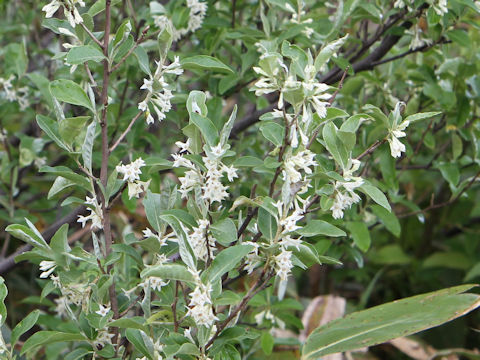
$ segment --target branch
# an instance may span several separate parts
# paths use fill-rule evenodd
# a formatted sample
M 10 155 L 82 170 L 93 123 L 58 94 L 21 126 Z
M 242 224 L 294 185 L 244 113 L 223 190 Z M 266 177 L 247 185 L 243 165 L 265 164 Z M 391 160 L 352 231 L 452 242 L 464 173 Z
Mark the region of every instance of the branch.
M 245 308 L 247 304 L 256 294 L 264 289 L 268 286 L 268 283 L 273 276 L 273 272 L 269 273 L 262 283 L 262 279 L 266 271 L 266 267 L 262 272 L 260 276 L 255 283 L 249 290 L 240 303 L 221 324 L 218 325 L 215 333 L 208 342 L 205 346 L 205 350 L 209 348 L 227 325 Z
M 110 146 L 109 153 L 112 153 L 118 146 L 129 132 L 133 126 L 136 121 L 143 113 L 141 110 L 131 121 L 125 130 L 119 137 L 111 147 Z
M 115 72 L 135 50 L 144 40 L 147 33 L 150 27 L 146 26 L 142 32 L 141 36 L 138 38 L 134 45 L 120 60 L 111 70 L 110 68 L 110 73 Z
M 85 31 L 93 41 L 103 49 L 104 49 L 104 44 L 101 43 L 95 36 L 86 26 L 83 22 L 80 24 Z M 108 39 L 108 36 L 107 37 Z
M 432 204 L 427 207 L 426 208 L 411 212 L 407 213 L 399 214 L 396 216 L 399 218 L 403 218 L 427 212 L 431 210 L 439 208 L 450 205 L 457 201 L 473 184 L 478 178 L 480 175 L 480 171 L 478 171 L 472 178 L 466 186 L 453 198 L 447 201 L 440 203 L 436 204 Z

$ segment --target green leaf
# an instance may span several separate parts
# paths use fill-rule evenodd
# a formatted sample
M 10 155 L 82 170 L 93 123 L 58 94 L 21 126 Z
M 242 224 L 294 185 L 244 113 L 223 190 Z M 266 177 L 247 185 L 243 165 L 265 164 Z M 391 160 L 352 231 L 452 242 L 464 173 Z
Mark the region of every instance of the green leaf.
M 7 287 L 6 286 L 4 282 L 4 278 L 0 276 L 0 313 L 1 317 L 0 322 L 0 327 L 3 325 L 7 317 L 7 312 L 6 307 L 4 303 L 4 301 L 8 293 Z
M 317 72 L 321 69 L 323 65 L 327 63 L 330 58 L 339 50 L 344 43 L 348 37 L 348 33 L 347 35 L 330 43 L 329 43 L 321 49 L 318 55 L 316 56 L 314 64 L 315 68 Z
M 464 315 L 480 306 L 480 297 L 475 294 L 464 293 L 475 285 L 463 285 L 416 296 L 377 306 L 366 310 L 350 314 L 343 318 L 332 321 L 327 324 L 316 329 L 307 339 L 302 351 L 302 360 L 314 360 L 326 355 L 376 345 L 398 337 L 407 336 L 442 324 Z
M 252 245 L 237 245 L 225 249 L 218 254 L 216 256 L 209 268 L 202 275 L 202 279 L 208 279 L 208 282 L 213 283 L 222 277 L 222 275 L 235 268 L 238 262 L 254 248 Z
M 40 310 L 34 310 L 19 322 L 12 331 L 11 336 L 11 344 L 14 345 L 20 337 L 23 334 L 32 328 L 35 324 L 40 314 Z
M 276 146 L 278 146 L 282 145 L 284 137 L 284 133 L 285 131 L 284 127 L 275 122 L 267 121 L 260 124 L 260 130 L 265 138 L 271 142 Z
M 52 119 L 42 115 L 37 115 L 36 118 L 38 125 L 59 147 L 69 152 L 72 150 L 63 142 L 60 136 L 59 131 L 59 127 L 58 122 Z
M 148 55 L 146 51 L 143 47 L 139 46 L 138 46 L 133 53 L 137 59 L 138 62 L 141 70 L 145 72 L 146 74 L 151 75 L 151 71 L 150 68 Z
M 209 226 L 209 229 L 212 234 L 217 242 L 224 246 L 229 246 L 233 242 L 237 241 L 237 229 L 234 222 L 229 218 L 225 218 Z
M 348 222 L 344 224 L 350 232 L 355 244 L 361 251 L 365 252 L 369 249 L 371 242 L 370 234 L 367 225 L 363 222 Z
M 77 65 L 82 64 L 88 61 L 101 62 L 105 57 L 101 51 L 98 48 L 91 45 L 83 45 L 85 46 L 80 46 L 72 48 L 68 53 L 66 58 L 66 62 L 71 65 Z
M 345 232 L 337 227 L 325 221 L 321 220 L 310 220 L 306 226 L 300 229 L 296 230 L 297 233 L 303 236 L 307 237 L 311 237 L 319 235 L 323 235 L 333 237 L 347 236 Z
M 152 359 L 152 355 L 149 350 L 146 344 L 142 335 L 141 330 L 135 329 L 127 329 L 126 332 L 126 336 L 128 340 L 132 343 L 135 349 L 139 351 L 145 356 L 149 359 Z
M 457 164 L 455 163 L 444 163 L 437 165 L 437 167 L 446 181 L 451 185 L 455 187 L 456 186 L 457 186 L 460 180 L 460 172 Z
M 78 117 L 66 118 L 59 123 L 59 133 L 65 143 L 72 147 L 75 140 L 81 133 L 84 127 L 90 116 L 80 116 Z
M 16 224 L 8 225 L 5 230 L 15 237 L 33 246 L 45 249 L 49 249 L 49 247 L 45 240 L 25 225 Z
M 152 193 L 149 189 L 143 201 L 144 208 L 147 218 L 150 224 L 157 232 L 161 232 L 162 229 L 161 224 L 160 215 L 163 208 L 161 202 L 161 195 L 156 193 Z
M 49 81 L 46 77 L 39 73 L 33 72 L 31 72 L 27 74 L 27 76 L 35 85 L 39 90 L 43 97 L 47 102 L 49 106 L 49 107 L 53 107 L 52 96 L 49 90 Z
M 39 172 L 45 172 L 54 174 L 58 176 L 61 176 L 74 182 L 78 185 L 89 191 L 91 190 L 91 186 L 89 180 L 81 175 L 75 173 L 67 167 L 63 166 L 52 167 L 48 166 L 42 166 L 39 170 Z
M 218 130 L 217 129 L 211 120 L 195 112 L 190 112 L 190 119 L 198 128 L 202 134 L 207 144 L 211 146 L 215 146 L 218 144 L 219 140 Z
M 235 73 L 232 69 L 219 60 L 213 57 L 205 55 L 198 55 L 186 58 L 181 60 L 181 64 L 184 69 L 205 69 L 210 70 L 215 72 L 228 73 Z
M 378 204 L 384 208 L 389 211 L 391 211 L 391 207 L 384 193 L 376 187 L 368 184 L 363 184 L 363 185 L 359 187 L 359 190 L 366 194 L 373 200 Z
M 178 242 L 180 256 L 183 261 L 189 268 L 196 269 L 196 259 L 193 255 L 193 252 L 189 243 L 188 238 L 180 224 L 179 220 L 176 216 L 172 215 L 161 215 L 160 218 L 168 223 L 176 234 Z
M 403 120 L 405 121 L 409 121 L 410 123 L 421 120 L 425 119 L 441 114 L 441 112 L 426 112 L 424 113 L 419 113 L 408 116 Z
M 275 238 L 277 231 L 277 222 L 275 218 L 264 208 L 263 207 L 259 209 L 258 214 L 258 227 L 259 229 L 262 233 L 265 238 L 269 240 L 273 240 Z
M 84 163 L 84 167 L 87 169 L 91 172 L 92 172 L 92 156 L 93 148 L 95 137 L 97 122 L 94 118 L 94 121 L 87 127 L 87 129 L 83 145 L 82 146 L 82 158 Z
M 141 277 L 144 278 L 151 277 L 149 276 L 159 277 L 163 279 L 175 280 L 194 283 L 194 279 L 192 275 L 184 265 L 176 264 L 166 264 L 162 265 L 156 265 L 148 267 L 141 272 Z
M 58 176 L 55 180 L 47 195 L 47 199 L 50 199 L 61 192 L 65 189 L 75 185 L 76 184 L 72 181 L 67 179 L 60 176 Z
M 401 226 L 396 216 L 395 215 L 384 208 L 377 205 L 372 205 L 371 208 L 374 214 L 379 217 L 380 220 L 384 225 L 387 229 L 389 231 L 394 235 L 399 238 L 401 231 Z
M 323 134 L 323 138 L 327 149 L 337 163 L 344 169 L 347 167 L 348 160 L 349 156 L 343 143 L 338 138 L 336 134 L 338 130 L 332 121 L 324 126 L 322 134 Z
M 83 89 L 76 83 L 70 80 L 62 79 L 58 79 L 60 80 L 55 80 L 50 83 L 50 92 L 57 100 L 65 102 L 70 104 L 77 105 L 85 107 L 89 109 L 93 112 L 95 111 L 89 98 Z
M 238 158 L 234 161 L 233 166 L 237 168 L 240 167 L 255 167 L 263 165 L 264 162 L 260 159 L 256 157 L 250 156 L 245 156 Z
M 261 345 L 263 352 L 267 355 L 271 355 L 274 345 L 274 339 L 272 335 L 267 331 L 265 331 L 262 333 L 261 340 Z
M 135 317 L 137 318 L 124 318 L 112 321 L 113 322 L 108 323 L 107 327 L 114 327 L 130 329 L 135 329 L 139 330 L 146 331 L 146 326 L 143 324 L 145 320 L 144 319 L 140 317 Z
M 7 70 L 7 74 L 13 71 L 16 73 L 19 78 L 23 76 L 26 73 L 28 65 L 28 59 L 25 47 L 22 41 L 21 43 L 11 43 L 3 48 L 3 60 L 4 62 L 3 71 Z
M 69 333 L 57 331 L 39 331 L 32 335 L 24 344 L 21 351 L 21 355 L 37 347 L 58 342 L 81 341 L 88 341 L 82 334 L 76 333 Z

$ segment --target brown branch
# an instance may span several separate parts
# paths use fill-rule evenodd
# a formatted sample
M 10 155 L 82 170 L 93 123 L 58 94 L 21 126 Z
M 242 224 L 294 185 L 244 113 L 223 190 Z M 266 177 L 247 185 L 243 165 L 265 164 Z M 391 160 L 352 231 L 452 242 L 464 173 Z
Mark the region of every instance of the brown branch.
M 207 349 L 212 345 L 215 340 L 225 328 L 246 306 L 253 296 L 267 287 L 270 280 L 273 276 L 274 272 L 270 272 L 263 281 L 263 277 L 266 272 L 266 266 L 257 280 L 253 286 L 249 290 L 240 303 L 221 324 L 218 325 L 215 333 L 204 347 Z
M 110 73 L 111 73 L 117 70 L 126 60 L 144 40 L 147 32 L 148 32 L 150 26 L 146 26 L 142 32 L 141 36 L 138 38 L 134 45 L 120 60 L 117 64 L 110 69 Z
M 133 126 L 134 124 L 143 113 L 142 111 L 139 111 L 137 114 L 131 121 L 127 127 L 124 131 L 110 148 L 108 153 L 112 153 L 118 146 L 129 132 Z
M 80 24 L 85 31 L 93 41 L 103 49 L 104 49 L 104 47 L 105 39 L 103 45 L 95 36 L 86 26 L 83 22 Z M 104 37 L 106 36 L 108 40 L 108 38 L 108 36 L 104 35 Z M 108 41 L 107 40 L 107 45 L 108 43 Z
M 385 143 L 387 140 L 388 139 L 385 139 L 381 140 L 377 140 L 368 148 L 362 153 L 358 156 L 357 155 L 356 160 L 361 160 L 362 158 L 371 154 L 381 145 Z
M 175 286 L 175 291 L 174 300 L 171 307 L 172 309 L 173 318 L 174 322 L 174 332 L 176 333 L 178 330 L 179 324 L 178 322 L 176 308 L 178 300 L 179 281 L 177 279 Z
M 395 215 L 399 218 L 403 218 L 415 215 L 422 213 L 428 212 L 428 211 L 443 207 L 453 204 L 455 202 L 470 188 L 480 175 L 480 171 L 478 171 L 472 178 L 466 186 L 453 198 L 447 201 L 440 203 L 434 204 L 432 200 L 431 203 L 428 207 L 412 212 Z

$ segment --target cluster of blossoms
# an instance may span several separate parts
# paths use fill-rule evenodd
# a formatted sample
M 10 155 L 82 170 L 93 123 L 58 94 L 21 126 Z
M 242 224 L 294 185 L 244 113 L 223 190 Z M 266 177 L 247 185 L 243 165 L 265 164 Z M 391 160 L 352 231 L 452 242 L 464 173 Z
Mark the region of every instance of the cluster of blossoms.
M 230 182 L 237 177 L 237 169 L 232 166 L 226 166 L 221 161 L 222 156 L 226 153 L 227 148 L 222 148 L 221 143 L 206 150 L 207 156 L 202 158 L 207 171 L 205 173 L 191 161 L 182 154 L 173 154 L 174 162 L 172 167 L 185 167 L 189 169 L 182 178 L 178 178 L 181 184 L 180 191 L 182 197 L 186 197 L 188 193 L 196 188 L 201 188 L 203 195 L 203 199 L 210 204 L 217 202 L 221 202 L 228 197 L 227 186 L 223 185 L 221 181 L 225 173 Z M 187 143 L 176 143 L 187 152 L 189 152 L 188 140 Z
M 166 241 L 170 238 L 175 236 L 176 235 L 172 232 L 162 236 L 162 235 L 154 233 L 151 229 L 147 228 L 146 229 L 142 231 L 144 239 L 145 238 L 150 238 L 152 237 L 158 240 L 160 246 L 164 246 L 167 245 Z
M 87 209 L 91 213 L 87 216 L 79 215 L 77 222 L 81 223 L 83 228 L 88 220 L 92 220 L 92 230 L 99 229 L 103 229 L 103 213 L 100 205 L 98 202 L 96 197 L 94 196 L 91 198 L 87 196 L 85 203 L 87 205 Z
M 320 118 L 325 118 L 327 114 L 327 109 L 331 95 L 327 92 L 332 88 L 328 85 L 317 81 L 316 76 L 319 69 L 315 68 L 310 54 L 310 60 L 303 70 L 303 81 L 298 80 L 294 72 L 286 66 L 280 54 L 268 51 L 267 46 L 261 43 L 256 43 L 258 50 L 263 54 L 260 56 L 259 67 L 253 67 L 254 71 L 261 76 L 253 86 L 256 96 L 260 96 L 274 92 L 279 91 L 278 109 L 283 109 L 285 100 L 292 102 L 293 105 L 302 109 L 300 113 L 302 121 L 302 130 L 303 134 L 307 133 L 310 124 L 313 117 L 312 107 Z M 342 38 L 328 45 L 335 52 L 344 42 L 346 38 Z M 302 100 L 297 103 L 299 93 L 302 93 Z
M 63 8 L 64 14 L 70 24 L 74 28 L 78 24 L 83 23 L 83 19 L 76 7 L 77 3 L 81 7 L 85 7 L 85 2 L 82 0 L 53 0 L 48 4 L 41 9 L 46 13 L 45 17 L 48 18 L 52 17 L 55 12 L 61 7 Z
M 208 231 L 209 221 L 205 219 L 202 219 L 198 221 L 199 226 L 193 228 L 193 232 L 188 236 L 189 242 L 192 248 L 194 254 L 196 258 L 205 261 L 209 258 L 212 259 L 214 258 L 214 252 L 216 249 L 214 236 L 209 236 Z
M 448 0 L 430 0 L 428 1 L 434 10 L 437 15 L 442 16 L 449 12 L 447 6 Z M 407 8 L 411 12 L 414 8 L 414 1 L 412 0 L 396 0 L 394 4 L 395 9 L 396 8 L 401 8 L 399 9 Z
M 150 180 L 146 182 L 140 181 L 139 175 L 142 174 L 140 168 L 145 166 L 145 162 L 140 158 L 139 158 L 127 165 L 121 164 L 116 167 L 116 171 L 124 176 L 122 181 L 127 181 L 128 185 L 128 193 L 129 199 L 134 198 L 132 197 L 138 198 L 141 193 L 147 190 L 150 183 Z
M 298 6 L 296 10 L 289 2 L 285 2 L 285 7 L 288 11 L 292 13 L 291 23 L 296 24 L 304 24 L 305 28 L 301 32 L 310 39 L 312 34 L 314 33 L 314 29 L 306 25 L 314 23 L 312 18 L 302 20 L 302 16 L 306 15 L 305 6 L 305 0 L 298 0 L 297 2 Z
M 21 110 L 25 110 L 29 106 L 28 95 L 28 87 L 21 87 L 16 90 L 12 84 L 12 80 L 16 79 L 13 74 L 8 79 L 0 78 L 0 88 L 4 94 L 5 99 L 10 102 L 17 101 Z
M 165 81 L 164 74 L 168 74 L 179 75 L 183 73 L 183 69 L 181 67 L 178 56 L 176 56 L 171 64 L 167 65 L 163 65 L 162 63 L 157 61 L 157 68 L 154 74 L 149 79 L 145 78 L 143 84 L 140 89 L 148 91 L 146 98 L 138 104 L 138 109 L 144 112 L 146 116 L 146 120 L 147 124 L 151 124 L 155 121 L 149 109 L 148 104 L 151 104 L 157 116 L 158 121 L 162 121 L 166 116 L 165 114 L 170 111 L 172 107 L 171 102 L 173 95 L 172 91 L 168 88 L 169 84 Z
M 172 29 L 173 41 L 177 41 L 191 31 L 193 33 L 201 27 L 208 8 L 207 2 L 203 2 L 196 0 L 186 0 L 186 5 L 190 12 L 187 27 L 178 29 L 174 26 L 172 21 L 168 17 L 164 15 L 154 15 L 153 17 L 155 25 L 161 30 L 168 28 Z
M 343 218 L 344 210 L 350 208 L 354 204 L 361 200 L 360 196 L 353 191 L 362 185 L 363 185 L 364 181 L 361 177 L 352 176 L 352 174 L 358 170 L 360 166 L 360 161 L 351 158 L 349 168 L 344 170 L 343 176 L 346 181 L 335 181 L 334 186 L 334 191 L 335 195 L 333 204 L 330 209 L 332 212 L 332 217 L 335 219 Z
M 187 315 L 192 317 L 195 322 L 198 326 L 203 325 L 211 327 L 218 318 L 213 314 L 212 302 L 210 296 L 212 289 L 210 284 L 205 285 L 200 279 L 199 272 L 191 269 L 189 269 L 195 280 L 196 286 L 193 292 L 189 295 L 191 298 L 189 305 L 189 309 Z
M 296 183 L 302 180 L 302 174 L 299 172 L 302 171 L 308 175 L 312 174 L 312 167 L 317 165 L 317 162 L 313 159 L 315 158 L 315 154 L 306 148 L 305 150 L 299 151 L 294 155 L 287 156 L 284 162 L 283 179 L 286 182 L 290 184 Z

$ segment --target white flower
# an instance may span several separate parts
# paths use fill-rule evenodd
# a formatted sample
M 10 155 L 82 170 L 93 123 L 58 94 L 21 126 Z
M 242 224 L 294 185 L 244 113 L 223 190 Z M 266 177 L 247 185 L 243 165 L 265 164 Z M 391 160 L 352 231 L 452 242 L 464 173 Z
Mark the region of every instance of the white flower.
M 447 0 L 434 0 L 433 7 L 434 11 L 440 16 L 442 16 L 448 12 L 447 4 Z
M 224 148 L 222 148 L 221 144 L 217 144 L 219 145 L 213 146 L 210 148 L 210 152 L 216 157 L 218 158 L 224 155 L 226 151 L 226 149 Z
M 142 90 L 144 89 L 149 91 L 151 94 L 153 91 L 153 79 L 150 79 L 144 78 L 144 82 L 142 86 L 139 88 Z
M 124 174 L 123 181 L 127 180 L 129 182 L 133 182 L 140 179 L 139 175 L 143 173 L 141 172 L 140 168 L 146 165 L 142 158 L 138 158 L 134 161 L 127 165 L 118 165 L 116 168 L 117 172 L 123 174 L 123 176 Z
M 52 0 L 49 4 L 45 5 L 42 9 L 46 14 L 45 15 L 46 18 L 48 18 L 52 17 L 55 12 L 62 6 L 62 2 L 58 0 Z
M 52 273 L 55 269 L 57 265 L 56 264 L 54 261 L 44 260 L 40 262 L 39 269 L 44 272 L 42 272 L 39 277 L 42 278 L 48 278 Z
M 198 272 L 191 269 L 188 270 L 193 274 L 196 281 L 196 287 L 192 293 L 190 293 L 191 300 L 189 304 L 189 309 L 187 315 L 192 317 L 195 322 L 198 326 L 203 325 L 211 327 L 218 318 L 213 314 L 212 303 L 210 296 L 212 289 L 211 284 L 204 285 L 201 281 Z
M 95 312 L 97 314 L 103 317 L 104 317 L 110 312 L 111 308 L 112 307 L 106 306 L 101 305 L 103 304 L 99 304 L 99 310 Z
M 233 165 L 229 167 L 225 166 L 223 168 L 224 171 L 226 172 L 228 180 L 231 182 L 235 179 L 233 178 L 238 178 L 237 169 L 233 167 Z
M 162 287 L 168 285 L 168 282 L 165 282 L 163 279 L 159 277 L 156 277 L 150 276 L 147 281 L 149 282 L 151 288 L 154 290 L 160 291 Z
M 147 103 L 145 100 L 141 102 L 138 105 L 138 109 L 144 112 L 148 109 Z
M 342 182 L 344 181 L 336 181 L 335 185 L 335 189 L 336 193 L 335 195 L 334 202 L 330 209 L 332 212 L 332 217 L 336 219 L 342 218 L 344 214 L 343 210 L 349 208 L 354 204 L 360 201 L 362 199 L 353 191 L 357 188 L 361 186 L 364 182 L 362 178 L 356 177 L 350 179 L 355 181 Z M 344 191 L 340 190 L 343 186 Z
M 192 248 L 194 254 L 196 258 L 205 261 L 209 258 L 209 256 L 212 260 L 214 256 L 213 253 L 216 249 L 214 236 L 208 236 L 207 229 L 209 225 L 209 221 L 205 219 L 202 219 L 198 221 L 199 226 L 193 228 L 193 232 L 187 237 Z M 207 237 L 208 239 L 208 248 L 207 245 Z
M 282 248 L 282 250 L 280 254 L 276 256 L 275 257 L 275 262 L 277 275 L 281 278 L 279 279 L 286 281 L 290 272 L 293 267 L 293 262 L 292 264 L 291 258 L 292 252 L 290 251 L 286 251 L 286 250 Z
M 114 336 L 114 334 L 110 334 L 106 328 L 104 329 L 98 330 L 97 336 L 95 340 L 93 342 L 95 346 L 100 347 L 98 346 L 104 347 L 108 344 L 112 345 L 112 339 Z
M 404 121 L 392 129 L 391 130 L 388 139 L 387 139 L 389 143 L 392 157 L 397 158 L 401 156 L 402 152 L 406 152 L 406 146 L 397 138 L 406 137 L 406 133 L 403 131 L 409 126 L 409 121 Z
M 165 73 L 168 73 L 176 75 L 180 75 L 183 73 L 183 69 L 181 67 L 178 56 L 175 56 L 174 58 L 174 62 L 170 64 L 167 66 L 163 66 Z
M 86 209 L 91 213 L 87 216 L 79 215 L 77 222 L 81 223 L 83 228 L 88 220 L 92 220 L 92 229 L 99 229 L 103 228 L 103 215 L 101 207 L 95 197 L 89 198 L 87 195 L 85 204 L 93 206 Z
M 128 182 L 128 193 L 129 199 L 136 198 L 138 198 L 140 194 L 146 191 L 147 190 L 151 180 L 145 182 L 142 181 Z
M 190 152 L 189 148 L 190 150 L 191 141 L 189 137 L 185 143 L 179 141 L 175 142 L 175 145 L 179 147 L 179 152 Z

